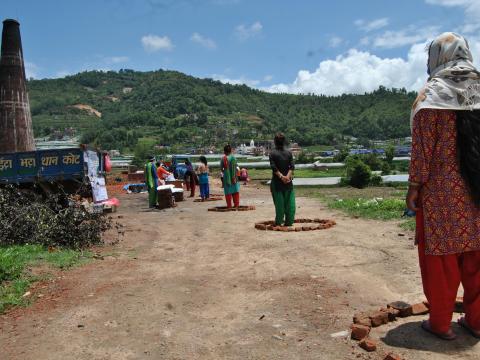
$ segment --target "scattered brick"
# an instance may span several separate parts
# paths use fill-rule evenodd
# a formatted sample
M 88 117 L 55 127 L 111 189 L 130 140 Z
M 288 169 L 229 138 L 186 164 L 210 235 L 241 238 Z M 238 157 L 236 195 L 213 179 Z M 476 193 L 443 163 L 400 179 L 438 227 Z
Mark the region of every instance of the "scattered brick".
M 399 310 L 399 317 L 407 317 L 412 315 L 412 306 L 409 304 L 405 302 L 401 301 L 398 301 L 388 304 L 388 308 L 389 307 Z
M 372 327 L 377 327 L 388 323 L 389 321 L 388 313 L 383 311 L 377 311 L 369 315 L 372 325 Z
M 257 223 L 256 225 L 255 223 L 255 228 L 259 230 L 265 230 L 267 229 L 267 225 L 261 223 Z
M 412 307 L 412 315 L 423 315 L 428 313 L 429 312 L 429 308 L 422 302 L 423 303 L 413 304 Z
M 391 322 L 396 320 L 396 319 L 399 315 L 400 311 L 396 309 L 390 307 L 390 308 L 380 310 L 386 312 L 388 315 L 388 320 Z
M 354 324 L 357 324 L 366 326 L 371 327 L 372 325 L 371 319 L 369 318 L 368 314 L 363 313 L 359 313 L 354 315 L 353 320 Z
M 370 327 L 358 324 L 353 324 L 351 327 L 351 338 L 355 340 L 361 340 L 368 336 L 370 332 Z
M 371 352 L 376 351 L 377 348 L 376 343 L 375 341 L 368 338 L 364 338 L 359 344 L 360 347 L 368 352 Z

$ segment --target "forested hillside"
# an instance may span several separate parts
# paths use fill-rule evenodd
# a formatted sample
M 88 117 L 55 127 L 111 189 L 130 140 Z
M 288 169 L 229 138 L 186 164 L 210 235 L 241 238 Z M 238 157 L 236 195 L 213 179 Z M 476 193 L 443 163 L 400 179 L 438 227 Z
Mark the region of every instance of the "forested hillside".
M 284 131 L 290 140 L 298 142 L 302 145 L 325 144 L 336 144 L 345 135 L 371 139 L 384 139 L 408 136 L 410 107 L 415 97 L 415 93 L 402 90 L 380 88 L 373 93 L 362 95 L 343 95 L 338 97 L 306 95 L 273 94 L 253 89 L 243 85 L 231 85 L 208 79 L 199 79 L 174 71 L 137 72 L 132 70 L 122 70 L 118 72 L 86 72 L 60 79 L 29 80 L 29 89 L 35 136 L 45 135 L 56 129 L 73 127 L 81 133 L 84 141 L 99 144 L 105 149 L 132 149 L 140 138 L 161 144 L 182 144 L 201 146 L 221 143 L 228 141 L 235 143 L 258 139 L 269 139 L 275 131 Z

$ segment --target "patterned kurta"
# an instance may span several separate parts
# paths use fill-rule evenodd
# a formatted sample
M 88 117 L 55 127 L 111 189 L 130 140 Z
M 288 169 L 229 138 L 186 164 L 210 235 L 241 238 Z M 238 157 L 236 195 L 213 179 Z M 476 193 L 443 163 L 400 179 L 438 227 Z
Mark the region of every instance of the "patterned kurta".
M 410 181 L 422 184 L 421 193 L 421 205 L 424 215 L 424 234 L 427 255 L 443 255 L 480 250 L 480 210 L 474 205 L 466 185 L 460 173 L 457 157 L 456 133 L 456 115 L 454 111 L 444 110 L 422 109 L 414 116 L 412 136 L 413 138 L 410 171 Z M 417 229 L 417 239 L 420 234 L 421 229 Z

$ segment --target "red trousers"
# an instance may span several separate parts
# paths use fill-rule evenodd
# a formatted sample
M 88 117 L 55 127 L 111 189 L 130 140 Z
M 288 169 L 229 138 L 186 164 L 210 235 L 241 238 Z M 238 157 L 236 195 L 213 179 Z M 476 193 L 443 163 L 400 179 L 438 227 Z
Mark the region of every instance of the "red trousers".
M 227 208 L 231 208 L 232 206 L 232 199 L 233 197 L 233 202 L 235 207 L 238 207 L 239 205 L 240 198 L 239 196 L 239 192 L 237 192 L 233 194 L 229 194 L 225 195 L 225 197 L 227 204 Z
M 424 292 L 427 299 L 430 305 L 430 325 L 433 331 L 441 333 L 445 333 L 449 330 L 452 318 L 457 292 L 461 282 L 464 289 L 464 299 L 463 299 L 466 322 L 475 330 L 480 330 L 480 251 L 476 251 L 447 255 L 425 255 L 425 241 L 423 233 L 424 220 L 422 211 L 418 211 L 416 220 L 417 224 L 417 231 L 419 259 Z

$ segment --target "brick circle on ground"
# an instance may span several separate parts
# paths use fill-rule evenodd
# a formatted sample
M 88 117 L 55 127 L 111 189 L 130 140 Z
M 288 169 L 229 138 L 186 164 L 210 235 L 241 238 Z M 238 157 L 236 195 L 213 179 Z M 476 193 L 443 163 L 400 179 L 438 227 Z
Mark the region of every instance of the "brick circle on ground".
M 335 221 L 327 219 L 296 219 L 293 223 L 300 224 L 307 224 L 297 227 L 277 226 L 274 221 L 267 221 L 259 222 L 255 223 L 255 229 L 262 230 L 274 231 L 295 232 L 304 231 L 323 230 L 328 229 L 336 225 Z M 306 225 L 310 223 L 312 225 Z
M 240 205 L 242 206 L 229 208 L 225 206 L 219 206 L 207 209 L 209 210 L 207 211 L 219 212 L 238 211 L 245 211 L 256 210 L 255 206 L 244 205 Z
M 223 200 L 223 197 L 211 197 L 204 200 L 200 199 L 194 199 L 194 202 L 201 202 L 218 201 Z

